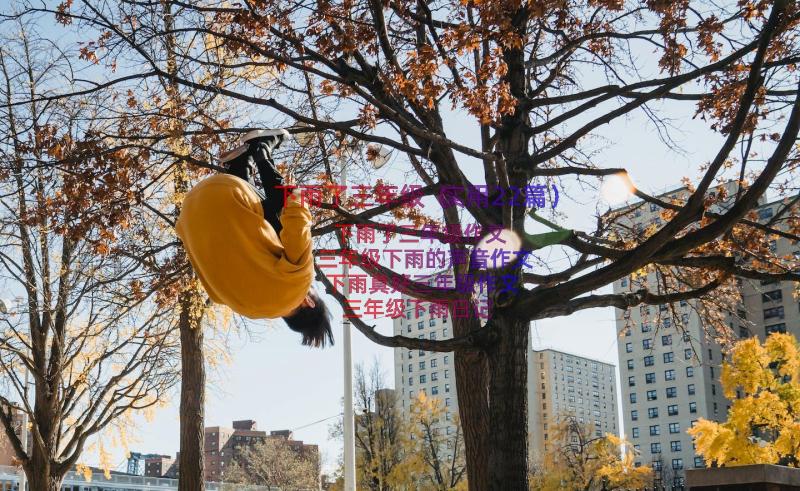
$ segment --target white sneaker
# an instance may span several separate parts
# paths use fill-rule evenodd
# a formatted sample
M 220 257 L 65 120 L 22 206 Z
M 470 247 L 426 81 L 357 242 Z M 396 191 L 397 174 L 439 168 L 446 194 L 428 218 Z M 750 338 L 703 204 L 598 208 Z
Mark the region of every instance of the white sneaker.
M 275 136 L 279 136 L 281 140 L 287 139 L 290 135 L 287 130 L 282 128 L 276 129 L 268 129 L 252 130 L 246 133 L 242 138 L 242 142 L 247 142 L 251 140 L 264 137 Z
M 226 163 L 244 154 L 248 151 L 249 145 L 247 144 L 243 144 L 231 150 L 221 153 L 218 160 L 222 163 Z

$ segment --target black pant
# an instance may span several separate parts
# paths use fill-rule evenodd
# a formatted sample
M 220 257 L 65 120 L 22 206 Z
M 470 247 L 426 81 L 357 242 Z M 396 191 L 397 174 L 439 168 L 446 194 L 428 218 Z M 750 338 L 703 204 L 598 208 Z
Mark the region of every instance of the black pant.
M 283 189 L 277 187 L 285 185 L 283 177 L 277 170 L 272 159 L 267 152 L 261 153 L 262 158 L 255 158 L 258 143 L 252 143 L 249 151 L 230 162 L 227 173 L 239 177 L 251 184 L 262 199 L 262 208 L 265 219 L 271 224 L 278 235 L 283 228 L 279 218 L 284 204 Z M 259 191 L 255 184 L 250 165 L 251 161 L 255 161 L 263 191 Z

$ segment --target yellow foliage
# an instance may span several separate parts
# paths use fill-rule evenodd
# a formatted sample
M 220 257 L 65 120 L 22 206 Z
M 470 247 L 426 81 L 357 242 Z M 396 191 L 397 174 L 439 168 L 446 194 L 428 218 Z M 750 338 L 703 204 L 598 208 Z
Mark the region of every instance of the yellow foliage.
M 800 367 L 800 347 L 796 339 L 789 334 L 773 333 L 762 345 L 755 337 L 736 343 L 730 353 L 730 361 L 723 364 L 721 380 L 726 397 L 733 400 L 726 423 L 718 423 L 701 418 L 688 432 L 694 438 L 697 451 L 705 460 L 707 465 L 730 466 L 764 463 L 797 466 L 800 446 L 800 385 L 798 374 Z
M 534 466 L 530 480 L 530 490 L 553 491 L 566 489 L 593 490 L 638 489 L 647 485 L 652 480 L 652 469 L 647 466 L 636 467 L 634 461 L 635 451 L 630 443 L 623 439 L 611 434 L 600 437 L 594 437 L 593 429 L 579 423 L 574 417 L 567 416 L 554 427 L 552 443 L 557 448 L 544 456 L 543 461 Z

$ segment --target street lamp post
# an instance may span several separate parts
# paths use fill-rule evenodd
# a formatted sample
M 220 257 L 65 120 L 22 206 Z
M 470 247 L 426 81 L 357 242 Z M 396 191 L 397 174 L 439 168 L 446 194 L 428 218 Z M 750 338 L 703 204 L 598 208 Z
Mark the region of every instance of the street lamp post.
M 342 321 L 343 331 L 342 341 L 343 347 L 344 391 L 343 426 L 344 440 L 343 457 L 344 491 L 356 491 L 355 438 L 355 422 L 353 402 L 352 348 L 351 329 L 351 322 L 345 316 Z M 346 196 L 347 184 L 347 157 L 357 148 L 355 143 L 349 143 L 339 157 L 341 196 L 343 201 Z M 367 147 L 373 152 L 372 165 L 376 170 L 382 167 L 389 159 L 391 152 L 379 145 Z M 342 293 L 346 303 L 349 299 L 349 266 L 345 260 L 342 265 L 343 283 Z M 311 145 L 313 141 L 310 132 L 300 132 L 295 134 L 295 140 L 303 147 Z M 301 124 L 297 127 L 308 126 Z
M 355 427 L 353 401 L 352 350 L 351 331 L 351 323 L 346 316 L 343 320 L 343 339 L 344 389 L 343 429 L 344 433 L 344 491 L 356 491 L 355 478 L 356 474 L 355 455 Z M 388 160 L 390 153 L 380 146 L 372 147 L 374 154 L 372 161 L 372 167 L 376 170 L 383 166 Z M 340 156 L 340 184 L 342 188 L 342 197 L 346 196 L 347 184 L 347 170 L 346 161 L 351 152 L 347 151 Z M 349 264 L 344 260 L 342 265 L 343 281 L 343 294 L 346 303 L 349 299 Z M 353 146 L 347 149 L 352 150 Z
M 346 315 L 343 319 L 343 356 L 344 378 L 344 406 L 343 415 L 344 447 L 343 451 L 344 461 L 344 491 L 356 491 L 355 476 L 355 427 L 353 401 L 352 351 L 351 324 Z M 343 281 L 343 293 L 346 303 L 349 298 L 349 265 L 344 260 L 342 265 Z M 347 183 L 346 158 L 342 157 L 340 161 L 341 168 L 340 183 L 342 190 L 342 197 L 346 196 Z

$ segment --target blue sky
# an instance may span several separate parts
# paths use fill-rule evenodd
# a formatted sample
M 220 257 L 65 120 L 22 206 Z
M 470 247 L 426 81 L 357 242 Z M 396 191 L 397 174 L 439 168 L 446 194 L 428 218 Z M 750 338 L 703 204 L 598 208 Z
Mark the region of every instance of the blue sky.
M 231 364 L 213 373 L 208 391 L 206 421 L 208 426 L 225 425 L 236 419 L 255 419 L 262 430 L 295 429 L 295 438 L 321 445 L 327 471 L 334 467 L 342 446 L 339 441 L 329 439 L 328 429 L 341 409 L 343 376 L 341 343 L 323 351 L 306 349 L 299 345 L 297 336 L 277 323 L 268 327 L 266 322 L 258 321 L 249 326 L 259 339 L 240 339 L 234 342 Z M 600 155 L 598 165 L 627 167 L 636 185 L 646 191 L 659 192 L 675 186 L 683 176 L 696 176 L 698 167 L 712 155 L 720 138 L 706 130 L 700 121 L 691 119 L 693 109 L 680 113 L 668 101 L 661 108 L 679 121 L 676 136 L 680 151 L 665 147 L 648 121 L 639 114 L 606 126 L 602 132 L 607 146 Z M 551 319 L 535 322 L 532 329 L 533 348 L 553 348 L 617 364 L 616 335 L 612 308 L 583 311 L 569 317 Z M 177 394 L 174 404 L 158 412 L 153 422 L 142 424 L 136 433 L 139 441 L 131 446 L 135 451 L 174 454 L 178 449 Z M 558 207 L 562 224 L 586 229 L 593 224 L 593 216 L 598 206 L 604 208 L 596 191 L 579 187 L 574 183 L 561 189 L 565 194 Z M 355 363 L 370 364 L 377 359 L 387 373 L 387 384 L 393 384 L 393 355 L 391 349 L 375 345 L 354 330 L 353 351 Z M 452 136 L 459 141 L 473 141 L 470 128 L 457 126 L 458 117 L 450 115 Z M 401 179 L 395 169 L 383 168 L 374 178 Z M 466 174 L 478 180 L 482 170 L 472 162 L 464 166 Z M 391 320 L 379 319 L 376 324 L 381 332 L 391 332 Z M 124 462 L 123 451 L 118 449 L 116 462 Z M 554 268 L 564 263 L 555 252 Z M 329 299 L 335 313 L 339 314 L 338 304 Z M 340 328 L 335 337 L 341 338 Z
M 254 321 L 247 326 L 256 336 L 242 336 L 232 341 L 231 363 L 209 374 L 206 413 L 206 426 L 227 426 L 235 419 L 254 419 L 262 430 L 294 429 L 296 439 L 320 445 L 325 461 L 325 471 L 334 468 L 342 444 L 328 437 L 329 427 L 341 410 L 343 376 L 341 342 L 326 350 L 311 350 L 300 346 L 298 337 L 279 322 Z M 700 166 L 712 156 L 721 140 L 701 121 L 694 118 L 693 104 L 664 101 L 650 106 L 672 119 L 674 148 L 662 143 L 651 122 L 639 111 L 603 127 L 589 143 L 598 149 L 595 162 L 599 166 L 626 167 L 637 187 L 649 192 L 664 191 L 677 185 L 683 176 L 696 177 Z M 549 347 L 617 364 L 616 334 L 612 309 L 594 309 L 569 316 L 535 322 L 532 331 L 534 349 Z M 134 439 L 129 450 L 148 453 L 176 454 L 179 439 L 178 394 L 176 390 L 169 405 L 157 412 L 152 422 L 141 421 L 135 431 L 128 432 Z M 594 225 L 594 215 L 605 208 L 595 190 L 570 182 L 563 187 L 557 220 L 563 225 L 587 230 Z M 393 350 L 375 345 L 354 330 L 353 351 L 355 363 L 372 364 L 376 359 L 383 367 L 388 385 L 393 384 Z M 471 118 L 452 113 L 447 115 L 448 137 L 473 146 L 479 139 Z M 404 165 L 396 160 L 370 176 L 402 184 Z M 476 183 L 481 182 L 482 170 L 473 159 L 461 158 L 462 169 Z M 560 253 L 543 251 L 543 257 L 556 268 L 565 264 Z M 637 54 L 637 64 L 653 66 L 656 56 L 648 50 Z M 124 470 L 125 449 L 112 448 L 114 463 Z M 381 332 L 391 332 L 391 319 L 379 319 L 376 324 Z M 584 73 L 587 88 L 600 79 L 591 73 Z M 340 318 L 340 308 L 329 298 L 335 317 Z M 103 77 L 92 69 L 83 76 Z M 96 463 L 96 458 L 88 453 L 86 463 Z M 334 331 L 337 339 L 341 339 L 341 327 Z

